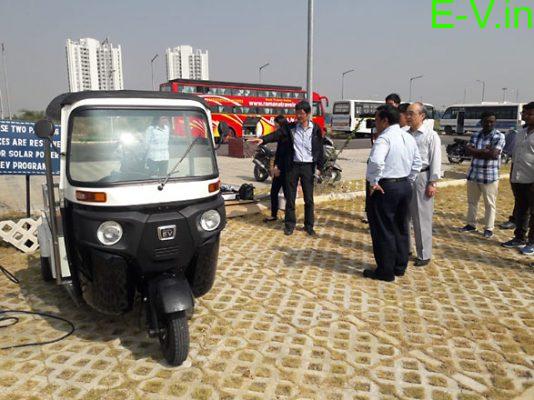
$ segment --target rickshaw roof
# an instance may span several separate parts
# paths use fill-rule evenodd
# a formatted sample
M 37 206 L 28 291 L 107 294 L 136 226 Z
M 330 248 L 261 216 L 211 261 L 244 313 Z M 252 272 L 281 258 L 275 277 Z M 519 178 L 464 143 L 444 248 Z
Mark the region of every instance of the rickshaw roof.
M 101 99 L 108 98 L 131 99 L 135 98 L 154 99 L 188 100 L 199 102 L 207 108 L 207 105 L 202 98 L 192 94 L 169 92 L 148 91 L 130 90 L 118 90 L 116 91 L 85 91 L 64 93 L 57 96 L 52 100 L 46 109 L 46 116 L 55 120 L 60 120 L 61 116 L 61 110 L 63 106 L 73 104 L 79 101 L 87 99 Z

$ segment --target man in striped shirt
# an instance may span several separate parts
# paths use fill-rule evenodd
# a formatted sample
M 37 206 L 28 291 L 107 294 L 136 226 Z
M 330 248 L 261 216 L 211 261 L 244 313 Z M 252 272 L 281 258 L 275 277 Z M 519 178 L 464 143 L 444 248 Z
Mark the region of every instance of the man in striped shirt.
M 472 136 L 467 148 L 467 152 L 473 157 L 472 162 L 467 174 L 467 192 L 468 204 L 467 225 L 460 229 L 461 232 L 471 232 L 476 231 L 477 210 L 479 200 L 482 194 L 485 205 L 485 216 L 484 220 L 485 226 L 483 234 L 485 238 L 491 238 L 493 234 L 496 210 L 496 202 L 498 191 L 499 174 L 500 164 L 500 155 L 505 143 L 505 138 L 503 134 L 494 128 L 496 123 L 496 115 L 492 112 L 484 112 L 481 117 L 482 130 Z

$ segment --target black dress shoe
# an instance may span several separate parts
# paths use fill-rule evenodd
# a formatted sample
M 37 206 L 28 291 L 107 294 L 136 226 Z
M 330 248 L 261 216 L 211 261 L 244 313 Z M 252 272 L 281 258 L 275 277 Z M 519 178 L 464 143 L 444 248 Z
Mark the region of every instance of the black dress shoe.
M 399 270 L 395 269 L 394 271 L 394 275 L 398 277 L 401 277 L 405 275 L 405 269 L 400 270 L 399 268 Z
M 266 223 L 276 221 L 278 220 L 278 218 L 273 216 L 269 216 L 271 217 L 267 217 L 263 219 L 263 222 Z
M 305 228 L 306 233 L 310 236 L 315 236 L 316 234 L 316 233 L 313 228 Z
M 366 278 L 377 280 L 385 281 L 387 282 L 391 282 L 395 280 L 395 278 L 394 276 L 390 278 L 385 278 L 376 274 L 374 270 L 366 269 L 363 272 L 363 276 Z
M 414 266 L 419 267 L 425 266 L 429 264 L 431 260 L 429 259 L 424 260 L 422 259 L 417 258 L 414 263 Z
M 284 234 L 287 236 L 289 236 L 293 234 L 293 230 L 295 229 L 286 227 L 284 229 Z

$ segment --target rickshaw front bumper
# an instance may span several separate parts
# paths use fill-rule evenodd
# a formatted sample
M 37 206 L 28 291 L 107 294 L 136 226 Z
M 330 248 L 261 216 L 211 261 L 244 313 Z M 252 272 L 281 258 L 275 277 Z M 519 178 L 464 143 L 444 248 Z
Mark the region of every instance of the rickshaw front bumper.
M 132 209 L 127 211 L 101 207 L 78 207 L 73 204 L 72 227 L 76 244 L 81 246 L 82 264 L 89 263 L 93 253 L 105 252 L 123 260 L 123 262 L 134 268 L 140 276 L 147 277 L 162 272 L 172 270 L 180 274 L 185 271 L 192 261 L 199 256 L 203 248 L 217 240 L 226 222 L 223 196 L 218 195 L 203 201 L 188 202 Z M 101 224 L 107 221 L 114 221 L 121 226 L 123 234 L 119 241 L 115 244 L 107 246 L 100 242 L 96 234 Z M 203 214 L 214 209 L 220 216 L 220 223 L 215 229 L 208 231 L 203 228 L 200 221 Z

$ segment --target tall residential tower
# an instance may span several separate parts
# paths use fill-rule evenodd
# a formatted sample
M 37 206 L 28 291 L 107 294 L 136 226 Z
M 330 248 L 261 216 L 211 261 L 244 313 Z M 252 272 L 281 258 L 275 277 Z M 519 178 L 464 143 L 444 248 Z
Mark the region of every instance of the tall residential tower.
M 102 42 L 91 38 L 83 38 L 76 42 L 68 39 L 66 45 L 67 62 L 69 83 L 69 90 L 72 92 L 87 90 L 119 90 L 123 89 L 122 55 L 120 45 L 114 47 L 107 39 Z
M 179 78 L 184 79 L 190 79 L 209 80 L 208 51 L 203 51 L 199 49 L 194 49 L 188 45 L 183 45 L 173 48 L 167 48 L 166 53 L 167 79 L 170 80 Z

